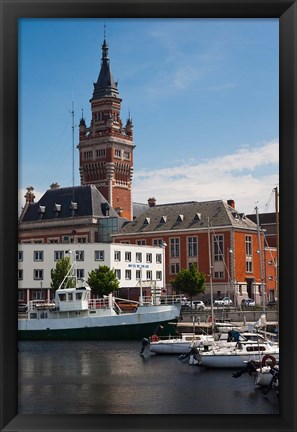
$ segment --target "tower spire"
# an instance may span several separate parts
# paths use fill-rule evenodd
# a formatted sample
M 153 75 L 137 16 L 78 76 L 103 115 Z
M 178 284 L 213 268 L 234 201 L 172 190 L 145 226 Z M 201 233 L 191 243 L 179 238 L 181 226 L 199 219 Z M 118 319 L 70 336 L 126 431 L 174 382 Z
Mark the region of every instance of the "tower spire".
M 119 94 L 117 84 L 114 79 L 111 70 L 110 63 L 108 55 L 108 45 L 106 39 L 106 27 L 104 24 L 104 40 L 102 46 L 102 51 L 101 68 L 99 74 L 98 79 L 96 83 L 94 83 L 94 90 L 93 95 L 91 101 L 99 99 L 103 97 L 112 97 L 119 98 Z

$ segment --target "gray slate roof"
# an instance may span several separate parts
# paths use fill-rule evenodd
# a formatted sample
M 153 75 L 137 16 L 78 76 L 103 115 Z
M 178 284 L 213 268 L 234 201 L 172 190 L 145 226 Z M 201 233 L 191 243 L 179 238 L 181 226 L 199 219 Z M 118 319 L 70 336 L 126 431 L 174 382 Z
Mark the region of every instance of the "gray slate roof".
M 44 195 L 40 198 L 38 202 L 30 203 L 27 210 L 23 216 L 21 221 L 25 222 L 43 220 L 71 218 L 72 217 L 71 204 L 73 202 L 77 203 L 77 208 L 75 211 L 75 217 L 93 216 L 98 217 L 106 217 L 106 209 L 109 209 L 109 216 L 118 217 L 117 212 L 111 207 L 107 201 L 94 185 L 83 185 L 85 186 L 68 187 L 64 188 L 52 189 L 47 190 Z
M 257 229 L 257 225 L 243 214 L 239 212 L 221 200 L 216 201 L 198 202 L 195 201 L 189 202 L 158 205 L 151 207 L 134 220 L 126 224 L 119 230 L 118 234 L 129 234 L 164 231 L 172 231 L 196 229 L 206 229 L 208 225 L 208 217 L 212 227 L 235 227 L 239 229 Z
M 114 97 L 119 98 L 119 94 L 117 84 L 114 80 L 111 70 L 108 55 L 108 46 L 105 39 L 102 46 L 102 60 L 100 72 L 98 78 L 97 83 L 94 83 L 94 90 L 92 99 L 99 99 L 103 97 Z

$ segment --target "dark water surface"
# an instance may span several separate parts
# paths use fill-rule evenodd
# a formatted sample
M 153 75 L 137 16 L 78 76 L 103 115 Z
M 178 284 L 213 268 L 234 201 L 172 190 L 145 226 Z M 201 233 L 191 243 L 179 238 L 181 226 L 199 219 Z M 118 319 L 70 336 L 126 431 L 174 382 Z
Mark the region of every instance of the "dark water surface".
M 171 356 L 146 354 L 144 358 L 140 356 L 141 342 L 130 341 L 106 342 L 78 342 L 74 341 L 44 342 L 19 342 L 19 378 L 19 414 L 198 414 L 279 414 L 279 407 L 275 392 L 271 391 L 265 396 L 260 389 L 254 387 L 253 378 L 246 374 L 236 379 L 232 377 L 233 370 L 211 370 L 181 362 L 176 355 Z

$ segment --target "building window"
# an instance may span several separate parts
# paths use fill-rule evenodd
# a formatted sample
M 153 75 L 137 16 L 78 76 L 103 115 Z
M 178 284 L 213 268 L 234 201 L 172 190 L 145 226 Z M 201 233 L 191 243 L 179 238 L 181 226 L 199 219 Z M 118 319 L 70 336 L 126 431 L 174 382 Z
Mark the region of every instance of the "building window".
M 33 272 L 33 276 L 34 280 L 43 280 L 43 270 L 41 269 L 34 269 Z
M 48 244 L 55 244 L 59 243 L 59 239 L 57 238 L 48 238 L 47 241 Z
M 136 262 L 138 262 L 138 263 L 142 262 L 142 253 L 138 252 L 136 252 Z
M 76 261 L 84 261 L 84 251 L 76 251 Z
M 87 237 L 83 236 L 85 237 L 77 237 L 77 243 L 87 243 Z
M 85 151 L 84 154 L 84 159 L 87 160 L 92 159 L 93 155 L 92 151 Z
M 32 296 L 33 300 L 42 300 L 42 292 L 38 290 L 33 290 Z
M 94 253 L 94 260 L 97 261 L 104 261 L 104 250 L 95 250 Z
M 163 244 L 163 239 L 159 239 L 161 238 L 157 239 L 153 239 L 153 246 L 162 246 Z
M 125 261 L 127 262 L 131 262 L 131 252 L 127 251 L 125 253 Z
M 22 262 L 23 260 L 23 251 L 18 251 L 18 262 Z
M 54 261 L 56 261 L 60 260 L 64 258 L 64 251 L 54 251 Z
M 170 239 L 170 249 L 171 257 L 179 257 L 180 250 L 179 252 L 180 239 L 178 238 L 174 238 Z
M 18 301 L 23 302 L 24 302 L 25 299 L 24 290 L 18 290 Z
M 252 256 L 252 237 L 250 236 L 246 236 L 245 242 L 246 256 Z
M 156 263 L 161 264 L 162 262 L 162 254 L 157 253 L 156 256 Z
M 162 271 L 156 271 L 156 280 L 162 280 Z
M 175 274 L 179 273 L 180 269 L 179 263 L 173 263 L 171 265 L 170 264 L 171 274 Z
M 224 279 L 224 272 L 220 272 L 216 271 L 214 273 L 214 278 L 217 279 Z
M 152 253 L 147 253 L 146 256 L 146 262 L 148 263 L 152 263 Z
M 115 157 L 117 157 L 121 158 L 121 150 L 117 149 L 115 149 Z
M 246 261 L 246 272 L 248 273 L 252 273 L 252 261 Z
M 188 240 L 188 256 L 191 257 L 197 257 L 198 251 L 198 241 L 197 237 L 189 237 Z
M 152 271 L 151 270 L 147 270 L 146 273 L 146 279 L 148 280 L 152 280 Z
M 223 261 L 223 252 L 224 248 L 223 239 L 224 241 L 223 235 L 215 235 L 213 241 L 214 239 L 214 261 Z
M 121 252 L 119 251 L 115 251 L 114 254 L 114 260 L 117 261 L 121 261 Z
M 121 278 L 121 270 L 119 269 L 115 269 L 115 274 L 118 280 L 122 279 Z
M 18 280 L 23 280 L 23 269 L 18 269 Z
M 141 270 L 136 270 L 136 279 L 139 280 L 141 279 Z
M 96 151 L 96 157 L 101 158 L 101 157 L 105 157 L 106 155 L 106 150 L 104 149 L 99 149 L 97 150 Z
M 245 239 L 246 260 L 246 272 L 248 273 L 252 273 L 253 269 L 252 262 L 252 237 L 250 236 L 246 236 Z
M 130 152 L 124 151 L 124 158 L 128 160 L 130 160 Z
M 146 240 L 137 240 L 136 244 L 139 245 L 146 245 Z
M 76 274 L 77 272 L 77 278 L 80 279 L 84 278 L 84 269 L 77 269 Z
M 131 280 L 131 270 L 125 270 L 125 279 L 127 280 Z
M 34 254 L 34 261 L 43 261 L 43 251 L 34 251 L 33 256 Z

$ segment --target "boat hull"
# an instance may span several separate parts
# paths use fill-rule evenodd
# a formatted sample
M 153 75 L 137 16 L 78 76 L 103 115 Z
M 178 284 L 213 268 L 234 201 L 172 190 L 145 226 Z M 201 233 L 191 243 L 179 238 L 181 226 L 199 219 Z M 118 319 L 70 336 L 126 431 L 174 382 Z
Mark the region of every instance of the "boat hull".
M 246 367 L 247 362 L 251 360 L 259 360 L 259 355 L 252 356 L 248 354 L 244 355 L 221 354 L 199 353 L 199 365 L 202 366 L 212 368 L 242 368 Z M 277 362 L 279 359 L 279 355 L 278 352 L 270 353 L 276 358 Z
M 177 307 L 155 306 L 152 307 L 140 308 L 138 312 L 115 315 L 92 317 L 63 318 L 33 319 L 20 319 L 18 325 L 18 336 L 19 340 L 122 340 L 135 340 L 149 337 L 155 331 L 157 326 L 162 325 L 164 334 L 173 333 L 176 329 L 176 325 L 171 325 L 177 323 L 179 314 L 179 310 Z
M 163 342 L 150 343 L 150 351 L 157 354 L 182 354 L 189 353 L 191 349 L 191 343 L 186 341 L 174 341 L 169 341 L 162 343 Z
M 172 332 L 172 326 L 166 321 L 156 322 L 134 325 L 117 325 L 110 327 L 92 327 L 68 329 L 29 330 L 18 331 L 18 339 L 21 340 L 140 340 L 144 337 L 148 338 L 155 330 L 156 326 L 161 325 L 163 326 L 165 330 Z M 178 319 L 170 321 L 176 323 Z

